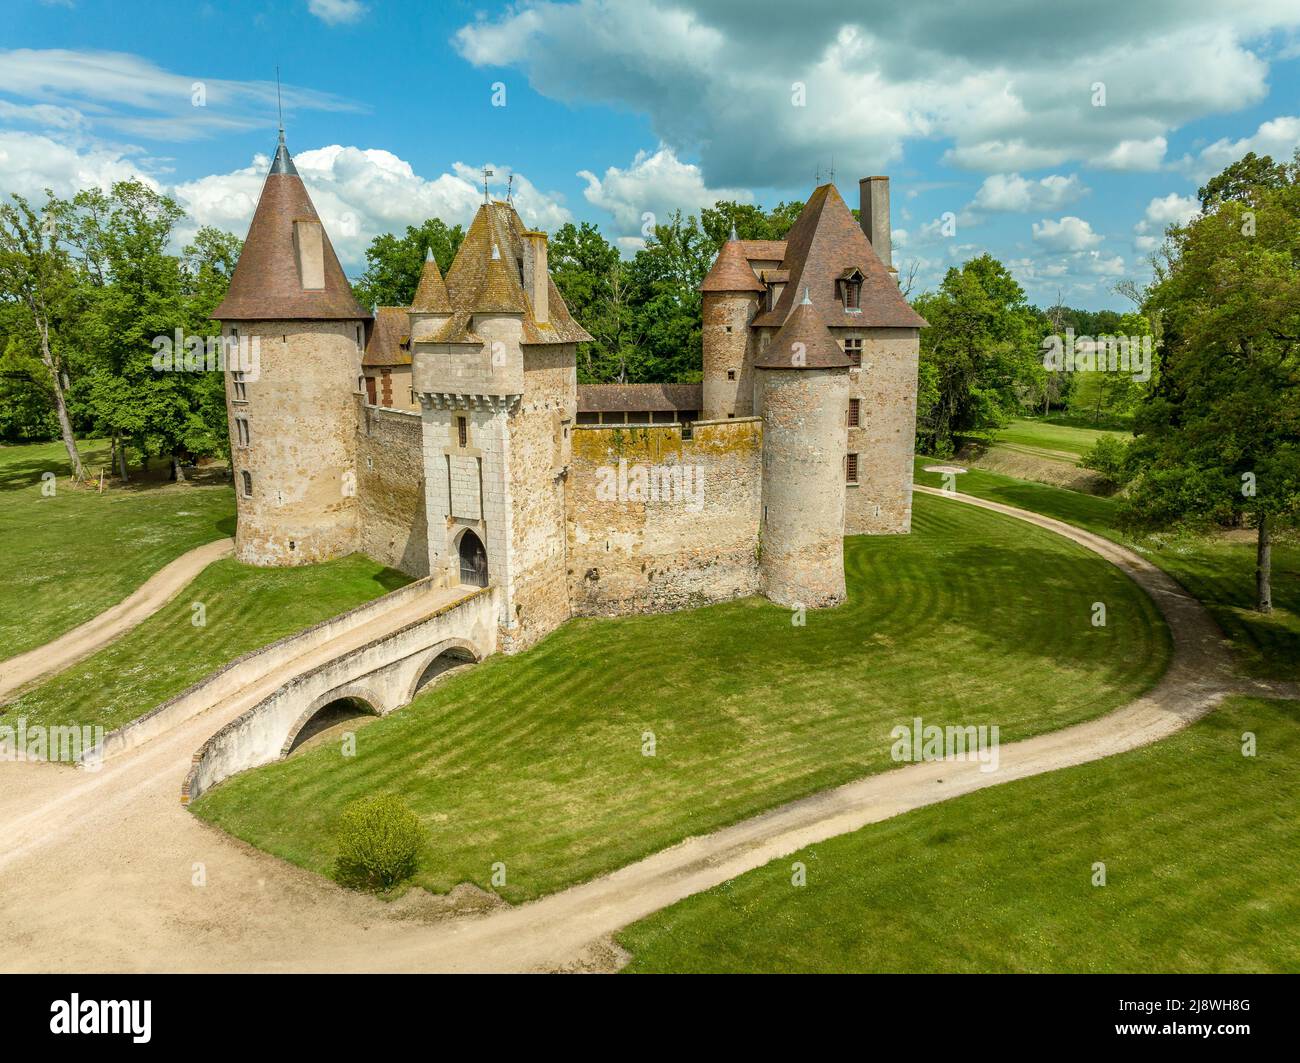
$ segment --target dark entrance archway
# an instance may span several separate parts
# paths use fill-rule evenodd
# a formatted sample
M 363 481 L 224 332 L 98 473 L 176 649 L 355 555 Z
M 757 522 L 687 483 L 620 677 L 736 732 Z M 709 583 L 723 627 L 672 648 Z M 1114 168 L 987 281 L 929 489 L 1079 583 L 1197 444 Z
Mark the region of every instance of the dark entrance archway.
M 462 647 L 451 647 L 436 656 L 425 668 L 418 679 L 412 693 L 412 698 L 430 684 L 447 672 L 475 664 L 477 659 L 472 651 Z
M 316 737 L 339 728 L 342 724 L 368 717 L 378 717 L 378 711 L 361 697 L 346 696 L 334 700 L 320 707 L 290 738 L 281 756 L 292 755 Z
M 470 529 L 463 532 L 459 541 L 460 583 L 471 586 L 486 587 L 488 583 L 488 565 L 486 551 L 479 537 Z

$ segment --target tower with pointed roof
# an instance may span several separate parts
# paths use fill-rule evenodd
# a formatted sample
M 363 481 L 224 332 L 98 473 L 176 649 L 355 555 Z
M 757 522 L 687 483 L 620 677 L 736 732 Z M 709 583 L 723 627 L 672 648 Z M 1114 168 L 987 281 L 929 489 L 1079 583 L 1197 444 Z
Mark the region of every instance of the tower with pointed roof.
M 361 355 L 370 315 L 355 299 L 319 217 L 289 153 L 282 133 L 225 299 L 213 313 L 228 340 L 246 342 L 253 358 L 249 370 L 226 369 L 226 391 L 238 508 L 235 556 L 249 564 L 276 566 L 310 563 L 343 555 L 356 549 L 356 394 L 359 384 Z
M 804 296 L 754 362 L 758 400 L 763 420 L 763 462 L 760 573 L 763 595 L 780 605 L 822 608 L 838 605 L 846 598 L 843 558 L 845 487 L 844 462 L 847 432 L 843 411 L 848 399 L 850 362 L 821 319 L 805 289 Z
M 807 296 L 815 316 L 849 360 L 848 391 L 839 413 L 847 431 L 842 462 L 845 489 L 844 534 L 897 533 L 910 530 L 919 332 L 926 324 L 900 293 L 891 261 L 888 178 L 871 176 L 860 181 L 861 210 L 857 221 L 833 183 L 815 188 L 784 241 L 730 239 L 720 251 L 703 284 L 704 417 L 714 419 L 766 414 L 749 382 L 754 367 Z
M 429 261 L 409 312 L 414 391 L 420 404 L 423 430 L 429 573 L 450 584 L 481 578 L 498 589 L 500 644 L 509 651 L 525 648 L 569 617 L 565 562 L 566 480 L 571 450 L 570 430 L 576 417 L 576 344 L 591 338 L 571 317 L 547 270 L 547 235 L 525 228 L 511 203 L 490 200 L 480 207 L 444 280 Z

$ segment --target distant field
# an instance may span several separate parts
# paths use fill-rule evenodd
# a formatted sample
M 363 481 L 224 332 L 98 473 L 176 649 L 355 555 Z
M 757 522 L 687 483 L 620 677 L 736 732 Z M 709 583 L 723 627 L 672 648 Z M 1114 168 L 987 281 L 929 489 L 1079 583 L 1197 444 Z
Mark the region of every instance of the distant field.
M 998 431 L 994 438 L 994 445 L 1026 449 L 1057 460 L 1075 461 L 1092 447 L 1102 436 L 1115 436 L 1126 441 L 1132 438 L 1131 433 L 1067 425 L 1036 419 L 1020 419 L 1013 422 L 1007 427 Z
M 1140 750 L 984 790 L 886 820 L 791 855 L 657 913 L 620 933 L 620 943 L 632 952 L 632 972 L 1300 972 L 1300 893 L 1293 887 L 1300 856 L 1300 704 L 1233 699 L 1187 730 Z M 791 863 L 806 864 L 806 886 L 792 886 Z M 1242 734 L 1256 735 L 1256 756 L 1242 756 Z M 1105 886 L 1092 885 L 1097 862 L 1105 865 Z
M 197 815 L 278 856 L 327 875 L 335 859 L 335 829 L 342 807 L 360 795 L 389 792 L 407 801 L 426 825 L 429 841 L 415 881 L 440 893 L 465 880 L 489 887 L 494 862 L 506 865 L 502 896 L 517 902 L 608 872 L 693 834 L 708 832 L 790 800 L 890 768 L 890 728 L 919 714 L 936 724 L 998 722 L 1004 741 L 1055 729 L 1109 712 L 1153 685 L 1168 662 L 1168 633 L 1149 599 L 1117 569 L 1067 540 L 1004 517 L 929 497 L 916 497 L 913 535 L 848 538 L 844 543 L 850 600 L 838 609 L 808 613 L 806 627 L 794 626 L 790 611 L 754 598 L 675 614 L 570 621 L 525 654 L 491 659 L 430 689 L 407 707 L 358 731 L 358 755 L 342 759 L 333 743 L 243 774 L 209 791 L 192 807 Z M 1090 626 L 1091 602 L 1108 602 L 1109 626 Z
M 110 489 L 101 495 L 92 488 L 71 486 L 66 453 L 61 443 L 0 447 L 0 579 L 6 591 L 0 595 L 0 660 L 50 641 L 119 602 L 166 564 L 190 549 L 234 534 L 235 499 L 230 486 L 143 484 Z M 108 447 L 101 442 L 82 444 L 83 460 L 89 469 L 108 463 Z M 56 495 L 48 498 L 41 493 L 43 472 L 56 473 Z
M 24 716 L 29 724 L 95 726 L 110 730 L 133 720 L 235 658 L 379 596 L 409 581 L 405 576 L 359 554 L 323 564 L 290 568 L 256 568 L 227 559 L 214 562 L 160 611 L 95 654 L 52 677 L 3 707 L 9 720 Z M 194 626 L 194 602 L 203 604 L 205 626 Z
M 1274 612 L 1266 616 L 1253 611 L 1255 551 L 1253 543 L 1195 536 L 1151 536 L 1133 540 L 1117 528 L 1117 501 L 973 468 L 956 479 L 958 491 L 1051 516 L 1129 545 L 1165 570 L 1206 605 L 1233 644 L 1244 672 L 1264 678 L 1300 678 L 1300 545 L 1293 540 L 1274 542 L 1272 559 Z M 915 482 L 942 487 L 942 475 L 923 471 L 934 459 L 917 458 Z

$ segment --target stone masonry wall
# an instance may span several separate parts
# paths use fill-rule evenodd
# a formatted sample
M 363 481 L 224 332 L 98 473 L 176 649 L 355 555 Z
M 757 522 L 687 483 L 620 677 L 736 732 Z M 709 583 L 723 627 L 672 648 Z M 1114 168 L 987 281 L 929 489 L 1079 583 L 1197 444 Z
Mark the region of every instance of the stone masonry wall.
M 745 417 L 753 415 L 753 376 L 750 320 L 757 310 L 758 300 L 751 293 L 704 293 L 702 302 L 703 404 L 701 415 L 704 419 L 726 419 L 730 415 Z M 734 378 L 727 377 L 729 372 L 735 374 Z
M 528 647 L 570 618 L 565 570 L 565 481 L 576 417 L 576 345 L 526 346 L 523 353 L 524 389 L 518 406 L 510 415 L 508 467 L 511 511 L 510 562 L 512 591 L 509 622 L 500 635 L 503 648 L 511 653 Z
M 611 615 L 674 610 L 755 594 L 759 585 L 757 552 L 762 482 L 762 422 L 757 418 L 695 422 L 692 439 L 683 439 L 680 424 L 648 427 L 582 426 L 573 431 L 572 466 L 566 483 L 569 605 L 575 615 Z M 674 468 L 688 489 L 677 491 Z
M 359 402 L 357 445 L 360 549 L 374 559 L 416 577 L 429 575 L 421 421 L 419 413 L 374 408 Z
M 861 370 L 850 370 L 849 396 L 860 398 L 861 428 L 848 428 L 848 452 L 859 454 L 859 485 L 846 487 L 845 514 L 845 535 L 903 533 L 910 531 L 919 347 L 919 332 L 914 329 L 865 329 Z

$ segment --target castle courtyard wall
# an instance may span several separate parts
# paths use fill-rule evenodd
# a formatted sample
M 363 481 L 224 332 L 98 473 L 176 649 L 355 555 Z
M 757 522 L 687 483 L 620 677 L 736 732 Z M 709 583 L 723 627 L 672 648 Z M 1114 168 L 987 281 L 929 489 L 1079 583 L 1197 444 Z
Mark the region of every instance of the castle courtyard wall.
M 357 441 L 360 550 L 374 559 L 417 578 L 429 575 L 429 560 L 421 418 L 418 412 L 379 409 L 358 401 L 358 436 Z
M 574 615 L 614 615 L 677 610 L 754 594 L 759 590 L 758 540 L 762 487 L 762 423 L 757 417 L 695 422 L 691 438 L 683 439 L 682 425 L 626 426 L 578 426 L 572 432 L 572 463 L 566 480 L 568 601 Z M 672 483 L 673 468 L 697 491 L 659 491 L 660 499 L 640 500 L 637 466 Z

